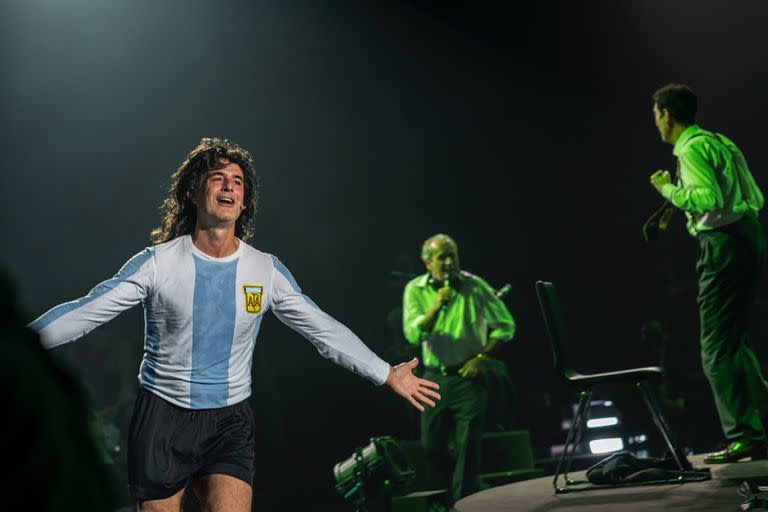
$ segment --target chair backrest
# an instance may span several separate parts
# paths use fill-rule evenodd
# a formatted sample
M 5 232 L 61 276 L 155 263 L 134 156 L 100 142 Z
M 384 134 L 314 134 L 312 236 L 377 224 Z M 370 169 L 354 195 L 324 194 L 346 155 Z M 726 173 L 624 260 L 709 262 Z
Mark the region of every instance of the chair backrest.
M 540 308 L 544 321 L 552 352 L 554 361 L 554 365 L 557 371 L 566 378 L 575 373 L 568 358 L 568 345 L 566 325 L 556 288 L 553 283 L 542 281 L 536 281 L 536 292 Z

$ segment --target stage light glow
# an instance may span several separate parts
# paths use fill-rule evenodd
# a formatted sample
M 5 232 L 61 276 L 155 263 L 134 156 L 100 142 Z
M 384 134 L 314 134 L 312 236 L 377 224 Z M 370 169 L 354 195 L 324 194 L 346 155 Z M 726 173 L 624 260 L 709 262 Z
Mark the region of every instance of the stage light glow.
M 594 454 L 599 454 L 613 452 L 621 450 L 625 447 L 621 438 L 606 438 L 604 439 L 597 439 L 589 442 L 590 451 Z
M 617 417 L 605 417 L 601 418 L 595 418 L 587 420 L 587 428 L 597 428 L 609 426 L 617 425 L 619 422 Z

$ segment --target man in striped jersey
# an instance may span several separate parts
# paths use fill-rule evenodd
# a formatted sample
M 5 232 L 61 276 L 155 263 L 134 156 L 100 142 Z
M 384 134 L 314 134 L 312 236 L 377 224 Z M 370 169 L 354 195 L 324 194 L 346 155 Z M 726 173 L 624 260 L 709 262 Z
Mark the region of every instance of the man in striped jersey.
M 130 491 L 143 511 L 179 511 L 185 490 L 193 491 L 207 511 L 250 511 L 254 462 L 253 417 L 246 400 L 251 394 L 251 368 L 254 345 L 264 314 L 270 309 L 283 322 L 306 337 L 323 356 L 379 385 L 385 383 L 420 410 L 440 398 L 437 384 L 417 377 L 412 372 L 418 359 L 392 367 L 373 353 L 347 328 L 319 309 L 302 291 L 286 267 L 274 256 L 257 250 L 244 243 L 250 238 L 257 201 L 257 185 L 251 154 L 226 139 L 203 139 L 173 175 L 170 194 L 164 203 L 165 216 L 160 227 L 151 233 L 154 244 L 131 258 L 114 277 L 98 285 L 84 297 L 53 308 L 29 325 L 39 336 L 47 349 L 75 340 L 129 308 L 141 303 L 145 312 L 145 338 L 143 358 L 138 376 L 140 385 L 129 432 L 128 465 Z

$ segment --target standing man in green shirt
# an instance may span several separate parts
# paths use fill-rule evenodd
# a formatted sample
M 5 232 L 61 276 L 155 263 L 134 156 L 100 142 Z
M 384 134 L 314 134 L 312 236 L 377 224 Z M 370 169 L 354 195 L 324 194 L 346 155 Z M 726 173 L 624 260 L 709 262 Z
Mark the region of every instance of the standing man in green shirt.
M 515 322 L 506 307 L 485 280 L 460 269 L 457 245 L 447 234 L 437 234 L 424 241 L 421 254 L 427 273 L 413 279 L 406 285 L 403 301 L 403 326 L 406 339 L 412 344 L 421 344 L 426 378 L 439 383 L 442 399 L 435 408 L 421 412 L 421 441 L 430 464 L 438 471 L 442 469 L 448 472 L 446 486 L 451 503 L 483 488 L 478 478 L 481 443 L 487 399 L 483 368 L 485 357 L 493 351 L 499 341 L 510 341 L 515 335 Z
M 653 113 L 662 141 L 674 145 L 673 154 L 678 158 L 678 169 L 674 181 L 667 170 L 659 170 L 650 177 L 651 184 L 672 206 L 685 211 L 688 232 L 698 240 L 697 273 L 702 365 L 712 389 L 722 428 L 729 443 L 725 450 L 708 455 L 704 461 L 710 464 L 734 462 L 744 458 L 766 458 L 766 431 L 768 416 L 768 386 L 748 341 L 749 320 L 759 279 L 765 264 L 766 242 L 757 214 L 764 204 L 764 199 L 751 174 L 743 154 L 733 142 L 724 136 L 704 130 L 695 124 L 697 98 L 690 88 L 681 84 L 668 84 L 654 93 Z

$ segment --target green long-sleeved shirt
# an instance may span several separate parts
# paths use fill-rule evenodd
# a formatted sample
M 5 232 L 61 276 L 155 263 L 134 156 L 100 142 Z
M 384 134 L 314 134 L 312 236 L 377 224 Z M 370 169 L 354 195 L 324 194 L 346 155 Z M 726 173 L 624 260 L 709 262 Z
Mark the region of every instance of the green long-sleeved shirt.
M 492 288 L 482 278 L 463 271 L 460 276 L 460 282 L 456 287 L 457 294 L 446 306 L 445 310 L 439 312 L 432 331 L 428 333 L 421 329 L 426 312 L 433 306 L 437 297 L 437 290 L 429 284 L 429 274 L 425 274 L 413 279 L 406 285 L 403 298 L 403 327 L 405 336 L 409 343 L 414 344 L 422 343 L 423 364 L 428 368 L 438 368 L 442 366 L 455 366 L 463 363 L 481 352 L 489 337 L 506 342 L 514 337 L 516 326 L 510 313 L 502 301 L 497 298 Z
M 699 233 L 732 223 L 739 219 L 748 211 L 758 212 L 764 206 L 764 197 L 751 174 L 743 154 L 735 144 L 724 136 L 707 131 L 694 124 L 684 130 L 674 145 L 673 153 L 678 159 L 680 178 L 679 183 L 664 184 L 660 193 L 675 206 L 683 210 L 688 220 L 687 227 L 690 234 L 694 236 Z

